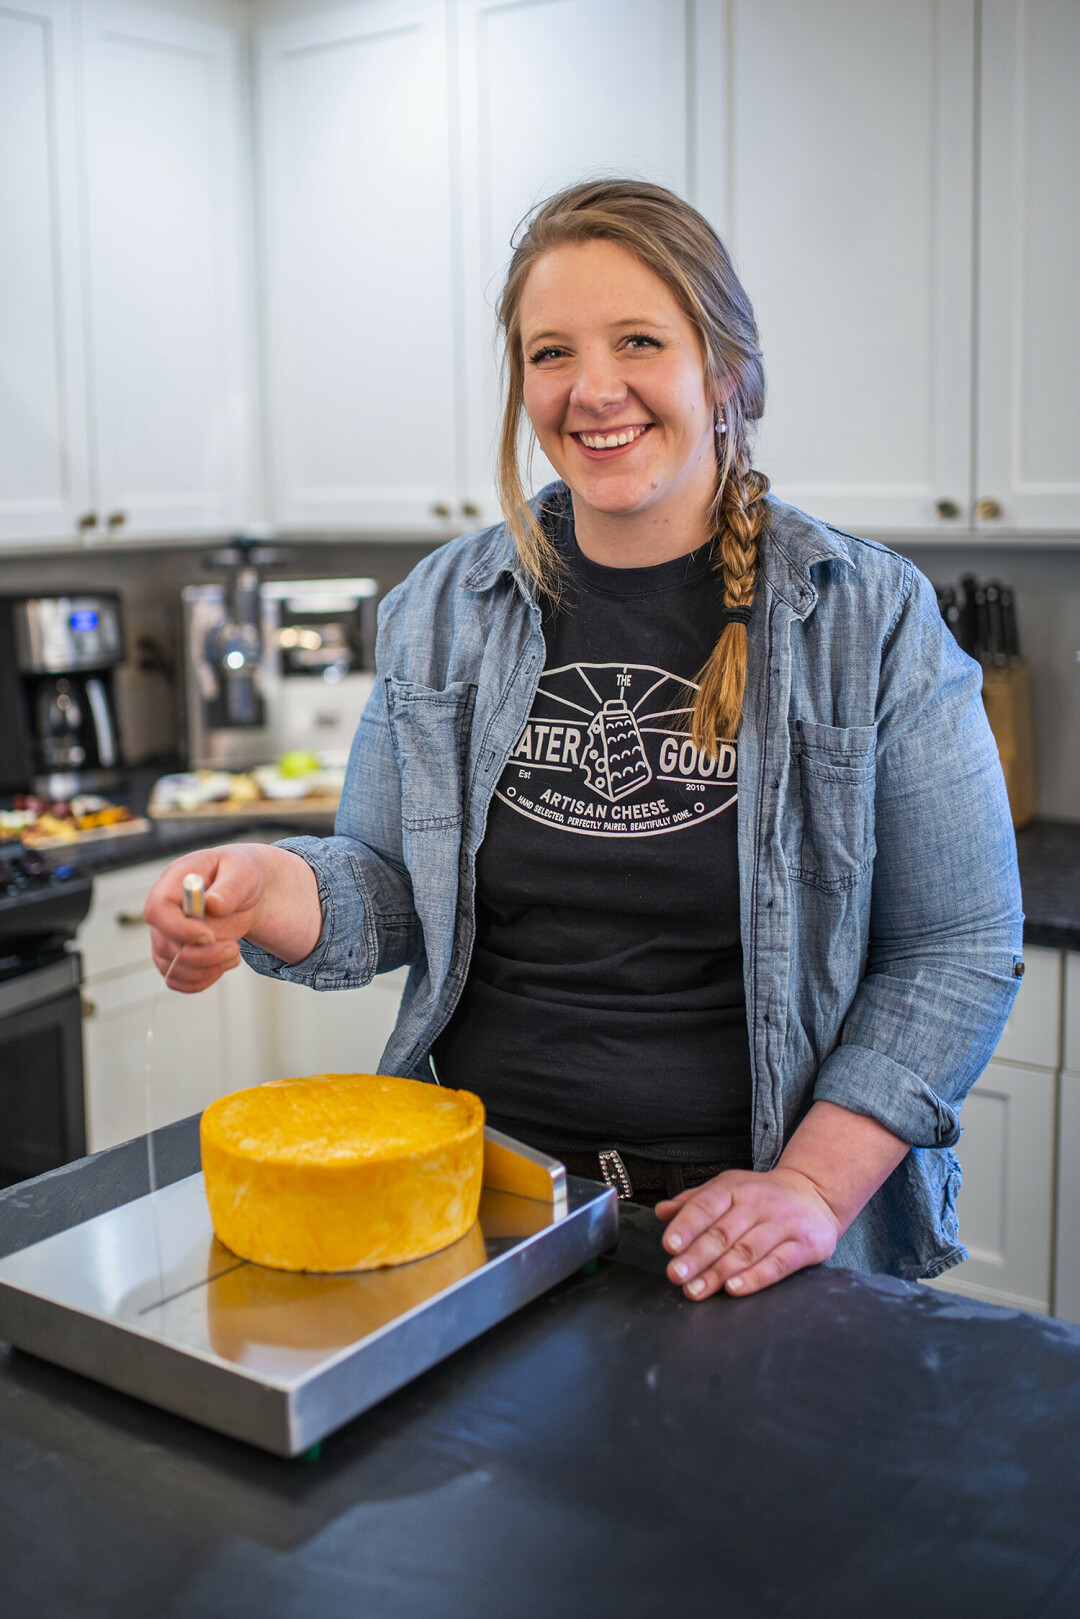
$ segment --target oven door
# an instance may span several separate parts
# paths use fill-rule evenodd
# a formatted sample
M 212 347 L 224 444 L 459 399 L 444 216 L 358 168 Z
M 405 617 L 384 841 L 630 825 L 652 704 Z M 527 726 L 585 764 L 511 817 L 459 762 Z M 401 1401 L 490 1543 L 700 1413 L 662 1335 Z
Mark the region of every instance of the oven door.
M 60 954 L 0 983 L 0 1184 L 7 1185 L 36 1175 L 86 1154 L 80 1000 L 81 960 L 77 954 Z

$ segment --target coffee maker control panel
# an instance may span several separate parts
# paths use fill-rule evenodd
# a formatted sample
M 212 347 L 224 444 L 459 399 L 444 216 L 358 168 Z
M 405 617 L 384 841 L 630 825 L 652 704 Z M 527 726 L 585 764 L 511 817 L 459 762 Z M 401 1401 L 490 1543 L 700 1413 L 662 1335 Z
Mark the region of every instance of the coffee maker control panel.
M 123 651 L 118 601 L 108 595 L 26 599 L 16 603 L 12 614 L 17 666 L 23 674 L 65 673 L 108 668 L 122 661 Z

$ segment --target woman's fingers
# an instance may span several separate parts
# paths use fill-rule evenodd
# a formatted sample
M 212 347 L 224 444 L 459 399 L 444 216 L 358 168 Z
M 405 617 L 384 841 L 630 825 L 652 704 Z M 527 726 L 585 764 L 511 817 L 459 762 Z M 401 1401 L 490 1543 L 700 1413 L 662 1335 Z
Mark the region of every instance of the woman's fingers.
M 741 1181 L 754 1179 L 750 1172 L 733 1171 L 725 1173 L 669 1201 L 677 1205 L 677 1211 L 670 1221 L 662 1239 L 664 1247 L 672 1254 L 683 1254 L 702 1232 L 724 1217 L 731 1207 L 733 1196 Z M 657 1213 L 665 1206 L 657 1204 Z
M 687 1284 L 714 1266 L 722 1266 L 724 1278 L 758 1259 L 765 1250 L 760 1246 L 762 1233 L 771 1233 L 776 1241 L 775 1228 L 761 1222 L 758 1212 L 746 1202 L 734 1202 L 725 1217 L 705 1229 L 686 1250 L 668 1264 L 668 1277 L 680 1285 Z
M 769 1247 L 754 1264 L 730 1274 L 728 1265 L 724 1263 L 711 1267 L 687 1286 L 683 1291 L 695 1302 L 699 1302 L 726 1287 L 728 1292 L 741 1297 L 763 1290 L 816 1260 L 807 1255 L 803 1245 L 797 1239 L 788 1237 Z
M 174 942 L 158 934 L 152 941 L 152 958 L 160 973 L 167 978 L 169 987 L 184 993 L 191 993 L 210 986 L 225 972 L 239 965 L 240 955 L 237 943 L 228 940 L 216 941 L 208 945 L 189 945 L 178 949 Z

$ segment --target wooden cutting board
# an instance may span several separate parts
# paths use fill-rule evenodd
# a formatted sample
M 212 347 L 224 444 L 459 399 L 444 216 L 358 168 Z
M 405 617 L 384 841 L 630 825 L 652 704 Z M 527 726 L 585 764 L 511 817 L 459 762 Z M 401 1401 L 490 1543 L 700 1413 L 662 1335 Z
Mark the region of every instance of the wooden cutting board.
M 333 817 L 338 806 L 339 795 L 324 794 L 292 799 L 223 800 L 208 802 L 191 809 L 162 806 L 152 797 L 148 806 L 148 815 L 154 819 L 218 819 L 235 817 L 241 819 L 293 818 L 299 816 Z

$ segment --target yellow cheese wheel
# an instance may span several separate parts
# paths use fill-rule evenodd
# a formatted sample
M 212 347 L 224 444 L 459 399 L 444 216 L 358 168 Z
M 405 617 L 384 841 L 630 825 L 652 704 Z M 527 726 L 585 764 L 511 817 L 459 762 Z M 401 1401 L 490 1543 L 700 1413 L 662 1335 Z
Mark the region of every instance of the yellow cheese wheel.
M 241 1258 L 282 1270 L 328 1272 L 371 1269 L 413 1260 L 448 1246 L 467 1232 L 476 1219 L 482 1181 L 484 1109 L 474 1094 L 391 1076 L 327 1074 L 272 1082 L 219 1099 L 204 1112 L 201 1124 L 202 1165 L 212 1223 L 219 1241 Z

